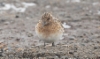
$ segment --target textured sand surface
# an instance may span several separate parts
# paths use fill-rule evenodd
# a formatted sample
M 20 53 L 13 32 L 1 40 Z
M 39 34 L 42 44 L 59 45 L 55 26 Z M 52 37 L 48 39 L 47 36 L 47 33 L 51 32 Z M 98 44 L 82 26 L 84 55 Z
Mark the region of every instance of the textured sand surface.
M 8 56 L 10 57 L 15 55 L 16 57 L 18 56 L 23 57 L 28 57 L 32 59 L 34 57 L 40 57 L 40 59 L 42 59 L 42 57 L 45 59 L 56 58 L 54 59 L 63 58 L 68 59 L 72 58 L 81 59 L 90 59 L 88 58 L 100 59 L 100 1 L 98 0 L 8 0 L 0 0 L 0 55 L 2 58 Z M 39 42 L 39 40 L 34 31 L 35 25 L 41 17 L 42 14 L 47 11 L 50 12 L 56 17 L 64 24 L 65 30 L 64 37 L 57 46 L 53 47 L 51 47 L 51 44 L 47 44 L 47 45 L 44 50 L 43 43 L 44 42 Z M 22 56 L 22 53 L 27 53 L 25 54 Z M 31 56 L 29 55 L 32 54 Z

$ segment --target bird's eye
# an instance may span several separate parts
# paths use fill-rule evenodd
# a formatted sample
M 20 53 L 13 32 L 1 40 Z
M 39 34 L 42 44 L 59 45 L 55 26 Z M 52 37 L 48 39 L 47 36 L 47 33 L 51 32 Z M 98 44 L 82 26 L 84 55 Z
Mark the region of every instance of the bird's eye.
M 47 18 L 47 20 L 50 20 L 50 18 Z

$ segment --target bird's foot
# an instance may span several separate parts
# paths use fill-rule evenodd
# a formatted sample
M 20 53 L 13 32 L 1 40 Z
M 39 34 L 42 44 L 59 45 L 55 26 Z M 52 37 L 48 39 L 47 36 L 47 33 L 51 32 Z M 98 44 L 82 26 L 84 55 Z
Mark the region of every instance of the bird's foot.
M 53 41 L 52 46 L 55 46 L 54 42 Z

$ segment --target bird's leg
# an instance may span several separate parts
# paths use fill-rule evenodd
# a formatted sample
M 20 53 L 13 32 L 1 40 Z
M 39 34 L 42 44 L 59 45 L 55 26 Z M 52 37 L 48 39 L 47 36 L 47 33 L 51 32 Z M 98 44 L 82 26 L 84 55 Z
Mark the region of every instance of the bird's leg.
M 44 48 L 46 45 L 44 41 L 44 43 Z
M 46 44 L 44 41 L 44 49 L 46 49 L 46 46 L 45 48 Z
M 53 41 L 52 46 L 55 46 L 54 42 Z

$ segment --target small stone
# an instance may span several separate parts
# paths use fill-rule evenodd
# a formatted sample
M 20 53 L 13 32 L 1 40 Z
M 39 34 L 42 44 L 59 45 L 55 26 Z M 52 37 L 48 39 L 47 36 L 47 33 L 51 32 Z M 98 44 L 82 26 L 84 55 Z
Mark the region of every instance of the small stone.
M 100 38 L 100 36 L 97 36 L 97 38 Z
M 86 36 L 85 32 L 83 35 Z
M 90 34 L 93 35 L 93 33 Z
M 67 18 L 71 18 L 71 16 L 67 16 Z
M 100 59 L 100 57 L 95 58 L 98 59 Z
M 28 37 L 32 37 L 33 35 L 34 34 L 28 33 Z
M 44 8 L 48 8 L 47 9 L 51 7 L 52 6 L 48 5 Z
M 53 58 L 46 58 L 49 59 L 55 59 Z
M 83 42 L 87 43 L 90 42 L 88 41 L 90 40 L 87 40 Z
M 11 24 L 9 23 L 11 22 L 7 21 L 3 23 L 6 25 Z
M 76 38 L 72 37 L 69 37 L 70 40 L 74 40 Z
M 81 38 L 83 38 L 83 36 L 78 36 Z
M 18 14 L 17 16 L 16 14 L 15 18 L 19 18 Z
M 100 43 L 98 40 L 97 43 Z
M 85 14 L 85 16 L 89 16 L 89 14 Z
M 3 40 L 1 40 L 0 43 L 1 44 L 5 41 Z
M 73 52 L 69 52 L 69 54 L 73 54 Z
M 18 39 L 17 37 L 16 41 L 20 41 L 19 37 Z
M 74 50 L 74 52 L 77 52 L 77 50 Z
M 65 57 L 65 59 L 68 59 L 68 57 Z
M 78 25 L 78 27 L 82 27 L 82 25 Z
M 81 45 L 84 46 L 86 45 L 82 43 Z
M 0 29 L 1 32 L 3 29 Z
M 0 22 L 4 22 L 7 21 L 3 19 L 1 20 L 0 21 Z
M 0 7 L 4 7 L 5 6 L 3 2 L 0 2 Z
M 19 48 L 18 47 L 17 52 L 20 52 L 24 50 L 23 48 Z
M 80 59 L 79 56 L 74 56 L 75 59 Z
M 98 49 L 98 47 L 94 47 L 94 49 Z

